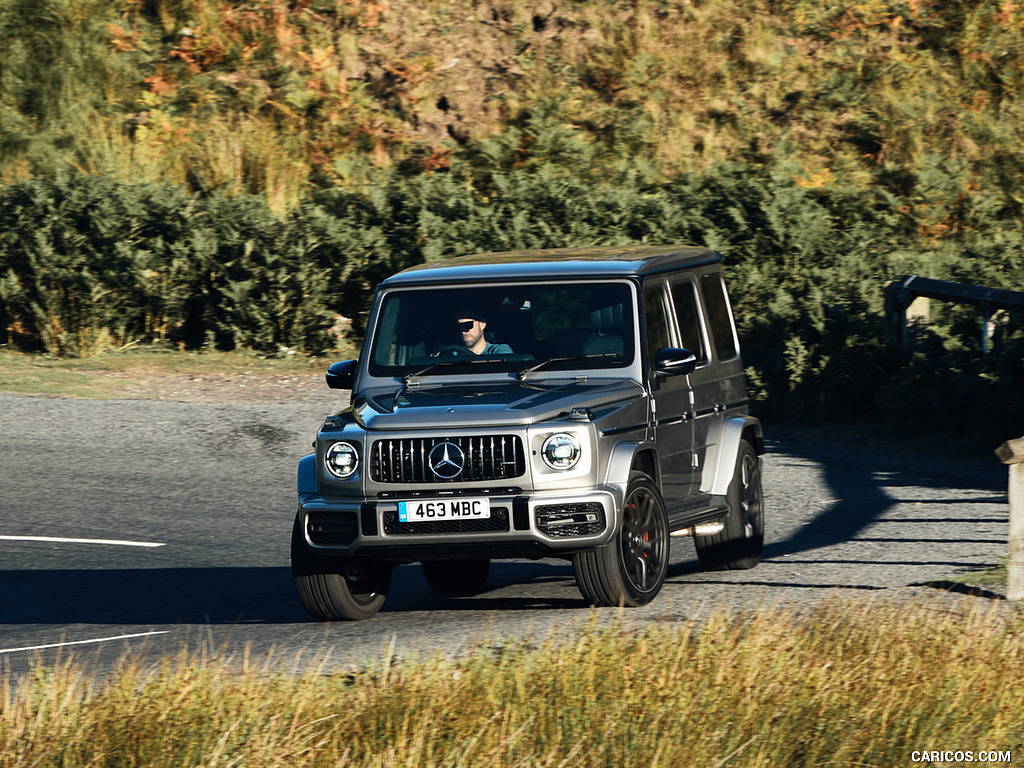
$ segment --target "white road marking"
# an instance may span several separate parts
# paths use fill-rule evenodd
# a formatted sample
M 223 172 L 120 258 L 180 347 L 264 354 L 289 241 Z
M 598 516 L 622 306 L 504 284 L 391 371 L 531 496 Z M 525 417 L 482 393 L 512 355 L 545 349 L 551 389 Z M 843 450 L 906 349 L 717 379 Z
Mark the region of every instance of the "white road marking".
M 151 548 L 166 546 L 164 543 L 144 542 L 120 540 L 64 538 L 60 537 L 25 536 L 0 535 L 0 540 L 17 541 L 47 542 L 56 543 L 89 544 L 128 546 Z
M 91 644 L 156 635 L 166 634 L 170 631 L 151 631 L 148 632 L 85 640 L 56 643 L 5 649 L 0 649 L 0 654 L 47 649 L 79 645 Z

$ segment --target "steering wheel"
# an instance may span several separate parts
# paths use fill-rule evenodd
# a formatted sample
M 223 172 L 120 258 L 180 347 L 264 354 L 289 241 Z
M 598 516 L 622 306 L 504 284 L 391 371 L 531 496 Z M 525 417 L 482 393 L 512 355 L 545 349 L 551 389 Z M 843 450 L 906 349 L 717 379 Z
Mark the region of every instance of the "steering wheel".
M 451 344 L 440 347 L 430 354 L 430 358 L 449 358 L 476 357 L 467 347 L 455 344 Z

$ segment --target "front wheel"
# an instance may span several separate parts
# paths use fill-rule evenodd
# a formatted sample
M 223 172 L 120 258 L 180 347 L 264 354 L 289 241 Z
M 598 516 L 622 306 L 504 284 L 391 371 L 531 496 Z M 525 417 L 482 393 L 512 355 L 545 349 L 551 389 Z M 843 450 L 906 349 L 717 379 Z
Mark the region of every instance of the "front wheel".
M 765 528 L 760 458 L 749 441 L 741 440 L 733 478 L 726 493 L 730 512 L 720 533 L 708 536 L 696 536 L 694 540 L 699 562 L 705 570 L 740 570 L 753 568 L 760 562 Z
M 294 582 L 300 601 L 307 612 L 315 619 L 323 621 L 368 619 L 376 615 L 384 603 L 393 571 L 391 565 L 353 558 L 330 558 L 317 555 L 308 549 L 302 529 L 301 513 L 296 519 L 292 534 L 291 549 L 291 564 Z
M 578 588 L 585 599 L 598 606 L 639 606 L 649 603 L 661 590 L 667 574 L 669 554 L 669 536 L 667 514 L 658 488 L 650 477 L 640 472 L 633 472 L 627 489 L 620 528 L 617 537 L 610 543 L 597 549 L 577 554 L 573 558 L 573 566 Z

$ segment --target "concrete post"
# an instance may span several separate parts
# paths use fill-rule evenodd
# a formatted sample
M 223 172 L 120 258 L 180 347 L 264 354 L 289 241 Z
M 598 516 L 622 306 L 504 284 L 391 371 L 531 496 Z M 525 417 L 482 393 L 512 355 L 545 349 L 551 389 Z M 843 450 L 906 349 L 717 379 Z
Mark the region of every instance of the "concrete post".
M 1024 599 L 1024 437 L 1008 441 L 997 448 L 996 453 L 1000 460 L 1009 465 L 1009 547 L 1007 599 L 1017 601 Z
M 907 319 L 907 309 L 913 298 L 901 283 L 889 282 L 884 287 L 885 322 L 884 326 L 887 349 L 896 356 L 900 363 L 905 363 L 909 358 L 909 335 Z

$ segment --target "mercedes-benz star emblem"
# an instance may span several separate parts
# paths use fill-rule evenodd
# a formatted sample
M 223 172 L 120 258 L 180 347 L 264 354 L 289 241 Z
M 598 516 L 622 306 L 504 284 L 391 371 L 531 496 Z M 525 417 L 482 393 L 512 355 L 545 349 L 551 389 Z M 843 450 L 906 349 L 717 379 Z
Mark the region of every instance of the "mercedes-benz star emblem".
M 458 476 L 463 470 L 465 463 L 465 457 L 461 448 L 452 442 L 446 441 L 434 446 L 428 455 L 428 464 L 434 475 L 443 480 L 451 480 Z

